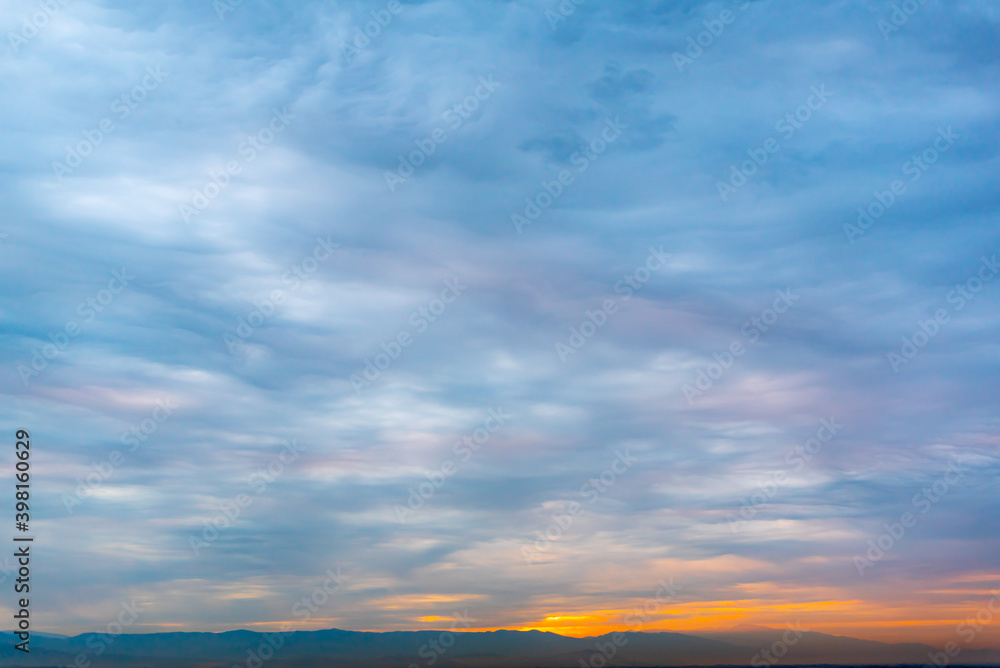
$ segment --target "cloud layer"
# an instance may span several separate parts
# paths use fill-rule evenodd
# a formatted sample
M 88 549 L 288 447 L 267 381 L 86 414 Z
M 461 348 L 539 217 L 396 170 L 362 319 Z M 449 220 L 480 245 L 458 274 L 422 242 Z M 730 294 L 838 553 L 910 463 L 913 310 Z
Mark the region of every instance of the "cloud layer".
M 683 593 L 647 627 L 682 630 L 803 619 L 811 628 L 881 639 L 945 638 L 998 587 L 997 303 L 998 42 L 1000 13 L 986 1 L 902 3 L 914 13 L 895 14 L 892 3 L 668 2 L 289 2 L 49 3 L 18 2 L 4 12 L 0 159 L 4 426 L 35 437 L 36 617 L 47 630 L 78 633 L 103 627 L 133 596 L 146 605 L 136 630 L 269 628 L 291 619 L 304 628 L 431 629 L 467 609 L 483 628 L 543 628 L 572 633 L 630 626 L 623 617 L 672 577 Z M 339 566 L 350 583 L 303 619 L 292 608 Z M 914 520 L 901 537 L 885 536 L 908 511 Z

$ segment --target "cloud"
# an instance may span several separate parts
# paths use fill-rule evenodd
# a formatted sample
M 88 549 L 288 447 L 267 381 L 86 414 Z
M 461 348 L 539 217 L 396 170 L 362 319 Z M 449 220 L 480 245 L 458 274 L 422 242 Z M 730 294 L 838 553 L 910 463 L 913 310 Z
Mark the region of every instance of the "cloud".
M 948 620 L 958 599 L 932 593 L 949 582 L 992 572 L 982 556 L 996 551 L 990 483 L 997 470 L 994 392 L 998 283 L 987 283 L 957 310 L 953 292 L 1000 250 L 994 185 L 997 113 L 994 9 L 987 3 L 927 4 L 887 39 L 878 30 L 892 3 L 781 8 L 770 2 L 584 4 L 553 31 L 544 14 L 556 3 L 496 2 L 470 8 L 439 0 L 405 4 L 352 61 L 343 52 L 382 4 L 245 2 L 220 20 L 209 3 L 175 3 L 166 8 L 71 2 L 0 63 L 2 131 L 2 359 L 7 431 L 29 428 L 37 442 L 36 525 L 42 542 L 36 615 L 48 631 L 91 631 L 127 596 L 151 601 L 143 629 L 226 629 L 287 619 L 289 607 L 337 564 L 356 577 L 322 619 L 353 629 L 410 628 L 461 603 L 489 626 L 532 626 L 552 614 L 622 608 L 669 575 L 691 577 L 688 604 L 724 606 L 748 586 L 760 600 L 821 585 L 823 600 L 858 601 L 905 621 L 908 608 L 940 606 Z M 859 578 L 851 562 L 954 456 L 973 458 L 976 468 L 880 566 Z M 844 431 L 782 488 L 743 532 L 731 532 L 727 517 L 830 417 L 844 423 Z M 514 417 L 403 525 L 393 512 L 499 406 Z M 638 460 L 531 566 L 519 552 L 627 448 Z M 168 397 L 179 407 L 70 515 L 63 502 Z M 908 192 L 853 244 L 843 228 L 895 180 L 906 180 Z M 886 358 L 940 308 L 952 319 L 896 374 Z M 520 236 L 509 220 L 566 168 L 575 179 Z M 394 192 L 384 175 L 439 127 L 448 136 Z M 563 364 L 555 348 L 610 298 L 619 309 Z M 254 500 L 197 558 L 188 545 L 240 493 Z M 683 72 L 672 59 L 726 8 L 737 17 Z M 772 136 L 781 146 L 726 202 L 717 191 Z M 258 495 L 252 478 L 293 439 L 306 450 Z M 571 157 L 618 117 L 628 127 L 581 171 Z M 833 96 L 787 137 L 777 125 L 805 104 L 814 86 L 827 86 Z M 950 126 L 959 138 L 915 179 L 904 168 Z M 623 285 L 654 247 L 671 254 L 666 267 L 626 295 Z M 474 94 L 482 76 L 502 83 L 453 129 L 446 114 Z M 393 358 L 360 393 L 350 382 L 382 353 Z M 100 293 L 123 268 L 136 278 L 106 305 Z M 17 1 L 2 27 L 16 32 L 37 5 Z M 435 299 L 456 278 L 469 288 L 439 312 Z M 776 292 L 789 290 L 800 299 L 769 323 Z M 186 222 L 180 210 L 197 192 L 216 194 Z M 88 154 L 62 179 L 52 168 L 72 151 Z M 704 370 L 712 384 L 691 403 L 683 392 Z M 156 66 L 168 73 L 154 89 L 134 92 Z M 81 330 L 60 350 L 52 338 L 73 321 Z M 338 246 L 310 271 L 320 238 Z M 282 132 L 263 132 L 282 110 L 293 116 Z M 736 341 L 746 350 L 726 367 L 718 360 Z M 135 106 L 125 118 L 113 105 L 124 97 Z M 816 623 L 844 621 L 816 608 Z M 116 128 L 94 140 L 104 118 Z M 390 354 L 401 333 L 412 342 Z

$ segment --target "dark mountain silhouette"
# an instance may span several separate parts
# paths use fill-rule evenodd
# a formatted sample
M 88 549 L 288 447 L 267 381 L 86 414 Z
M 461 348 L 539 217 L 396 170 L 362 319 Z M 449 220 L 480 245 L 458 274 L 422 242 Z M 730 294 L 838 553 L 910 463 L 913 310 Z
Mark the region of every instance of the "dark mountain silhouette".
M 452 632 L 436 631 L 371 633 L 336 630 L 269 634 L 241 630 L 222 633 L 175 633 L 129 634 L 113 637 L 90 633 L 73 637 L 33 636 L 30 655 L 15 650 L 7 635 L 0 647 L 0 666 L 73 666 L 82 654 L 92 667 L 137 668 L 262 668 L 409 668 L 498 668 L 578 668 L 584 666 L 731 666 L 766 665 L 769 658 L 776 658 L 775 665 L 928 665 L 935 648 L 919 644 L 889 644 L 810 632 L 796 636 L 780 629 L 755 627 L 710 634 L 648 633 L 632 632 L 577 639 L 539 631 Z M 1000 650 L 964 650 L 949 665 L 1000 665 Z M 781 657 L 765 657 L 761 651 L 777 649 Z M 795 643 L 780 644 L 794 637 Z

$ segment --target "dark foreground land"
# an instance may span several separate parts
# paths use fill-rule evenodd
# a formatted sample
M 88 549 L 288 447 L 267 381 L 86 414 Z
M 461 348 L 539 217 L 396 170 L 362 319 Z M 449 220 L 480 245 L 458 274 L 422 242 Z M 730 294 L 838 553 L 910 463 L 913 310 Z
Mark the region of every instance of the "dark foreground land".
M 696 636 L 676 633 L 620 633 L 588 638 L 574 638 L 538 631 L 453 632 L 433 631 L 372 633 L 335 630 L 268 634 L 240 630 L 223 633 L 177 633 L 32 637 L 29 655 L 15 649 L 12 635 L 0 635 L 0 666 L 101 668 L 357 668 L 563 668 L 723 666 L 790 667 L 797 666 L 1000 666 L 1000 651 L 964 649 L 951 658 L 936 648 L 915 643 L 889 644 L 817 633 L 770 629 Z

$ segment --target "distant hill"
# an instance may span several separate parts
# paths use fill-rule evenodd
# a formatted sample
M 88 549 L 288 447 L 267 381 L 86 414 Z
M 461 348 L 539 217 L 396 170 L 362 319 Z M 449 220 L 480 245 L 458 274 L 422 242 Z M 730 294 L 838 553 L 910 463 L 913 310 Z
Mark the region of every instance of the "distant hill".
M 764 665 L 767 659 L 759 653 L 782 640 L 783 630 L 754 627 L 729 632 L 698 635 L 671 633 L 624 633 L 585 638 L 574 638 L 536 631 L 454 632 L 428 631 L 376 633 L 329 630 L 283 634 L 265 634 L 243 630 L 220 633 L 165 633 L 121 635 L 110 644 L 97 633 L 71 637 L 33 634 L 30 656 L 15 650 L 10 639 L 0 636 L 0 666 L 72 666 L 81 653 L 97 668 L 231 668 L 237 666 L 259 667 L 252 654 L 261 651 L 265 668 L 406 668 L 414 664 L 420 668 L 571 668 L 606 666 L 735 666 Z M 934 648 L 919 644 L 889 644 L 810 632 L 805 632 L 789 646 L 776 665 L 927 665 Z M 1000 650 L 965 650 L 950 665 L 1000 665 Z M 267 638 L 280 639 L 280 646 L 272 655 Z M 95 654 L 97 647 L 105 648 L 100 657 Z

